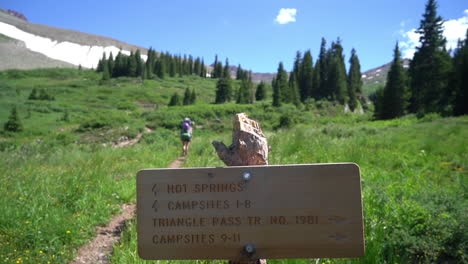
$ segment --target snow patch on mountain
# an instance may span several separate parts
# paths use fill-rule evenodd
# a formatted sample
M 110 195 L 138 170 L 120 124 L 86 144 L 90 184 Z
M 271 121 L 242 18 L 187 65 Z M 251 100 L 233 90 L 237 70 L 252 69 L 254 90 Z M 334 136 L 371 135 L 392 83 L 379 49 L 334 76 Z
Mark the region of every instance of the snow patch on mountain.
M 77 66 L 80 65 L 89 68 L 96 68 L 99 60 L 101 59 L 104 52 L 105 52 L 107 57 L 112 53 L 115 58 L 119 51 L 123 54 L 130 55 L 130 51 L 120 49 L 114 46 L 94 46 L 82 45 L 66 41 L 62 42 L 24 32 L 14 26 L 1 22 L 0 23 L 0 34 L 2 34 L 15 39 L 23 41 L 29 50 L 40 53 L 50 58 L 67 62 Z M 146 55 L 141 55 L 142 59 L 146 61 L 147 57 Z

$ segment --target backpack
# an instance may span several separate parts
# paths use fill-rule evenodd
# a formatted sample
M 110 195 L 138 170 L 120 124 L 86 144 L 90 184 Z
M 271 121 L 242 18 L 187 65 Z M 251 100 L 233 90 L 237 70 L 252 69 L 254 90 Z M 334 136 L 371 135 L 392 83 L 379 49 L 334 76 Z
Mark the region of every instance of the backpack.
M 191 127 L 189 122 L 183 122 L 182 128 L 182 132 L 185 133 L 189 132 L 189 130 Z

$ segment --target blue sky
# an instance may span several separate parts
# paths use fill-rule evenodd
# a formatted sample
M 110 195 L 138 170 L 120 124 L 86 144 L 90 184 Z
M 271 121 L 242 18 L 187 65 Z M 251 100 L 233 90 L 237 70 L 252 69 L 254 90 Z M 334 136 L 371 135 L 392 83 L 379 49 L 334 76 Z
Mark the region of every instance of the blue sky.
M 314 61 L 317 57 L 322 36 L 330 43 L 340 37 L 345 50 L 346 60 L 350 57 L 350 49 L 355 48 L 360 59 L 362 72 L 389 62 L 392 58 L 392 51 L 396 41 L 400 41 L 409 57 L 417 39 L 410 31 L 418 27 L 425 7 L 426 0 L 305 0 L 301 1 L 255 0 L 218 1 L 208 0 L 191 1 L 173 0 L 112 1 L 66 0 L 45 0 L 41 1 L 21 0 L 2 0 L 0 7 L 4 9 L 11 9 L 21 12 L 33 23 L 43 24 L 85 32 L 109 37 L 147 48 L 151 46 L 158 51 L 168 51 L 174 54 L 190 54 L 196 57 L 203 57 L 206 63 L 212 63 L 216 53 L 223 61 L 226 57 L 232 65 L 241 64 L 244 69 L 250 69 L 256 72 L 275 72 L 280 61 L 285 64 L 286 69 L 291 70 L 296 51 L 311 49 Z M 439 14 L 446 20 L 450 21 L 449 36 L 458 35 L 464 36 L 468 23 L 468 0 L 439 0 Z M 293 9 L 288 23 L 281 24 L 276 19 L 282 9 Z

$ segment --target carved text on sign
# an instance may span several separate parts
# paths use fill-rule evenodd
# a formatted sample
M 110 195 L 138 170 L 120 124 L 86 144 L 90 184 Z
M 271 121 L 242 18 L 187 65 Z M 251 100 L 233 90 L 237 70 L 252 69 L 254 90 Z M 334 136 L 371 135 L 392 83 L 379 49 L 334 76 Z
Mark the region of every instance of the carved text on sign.
M 250 166 L 240 167 L 142 170 L 137 177 L 137 222 L 139 255 L 146 259 L 219 259 L 242 260 L 265 258 L 359 257 L 363 255 L 364 249 L 361 196 L 359 168 L 355 164 L 345 163 L 343 164 L 322 164 L 275 166 Z M 252 253 L 246 254 L 244 248 L 251 244 L 255 249 Z

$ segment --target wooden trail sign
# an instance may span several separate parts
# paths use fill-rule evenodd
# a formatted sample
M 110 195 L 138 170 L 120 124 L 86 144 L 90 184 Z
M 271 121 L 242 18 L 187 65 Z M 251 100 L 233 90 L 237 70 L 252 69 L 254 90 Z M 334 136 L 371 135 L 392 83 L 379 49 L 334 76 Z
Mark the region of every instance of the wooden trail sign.
M 359 167 L 353 163 L 337 163 L 331 164 L 289 165 L 275 166 L 250 166 L 206 168 L 160 169 L 141 170 L 137 176 L 137 213 L 138 249 L 140 257 L 144 259 L 220 259 L 239 260 L 288 258 L 358 257 L 364 255 L 364 245 L 360 174 Z

